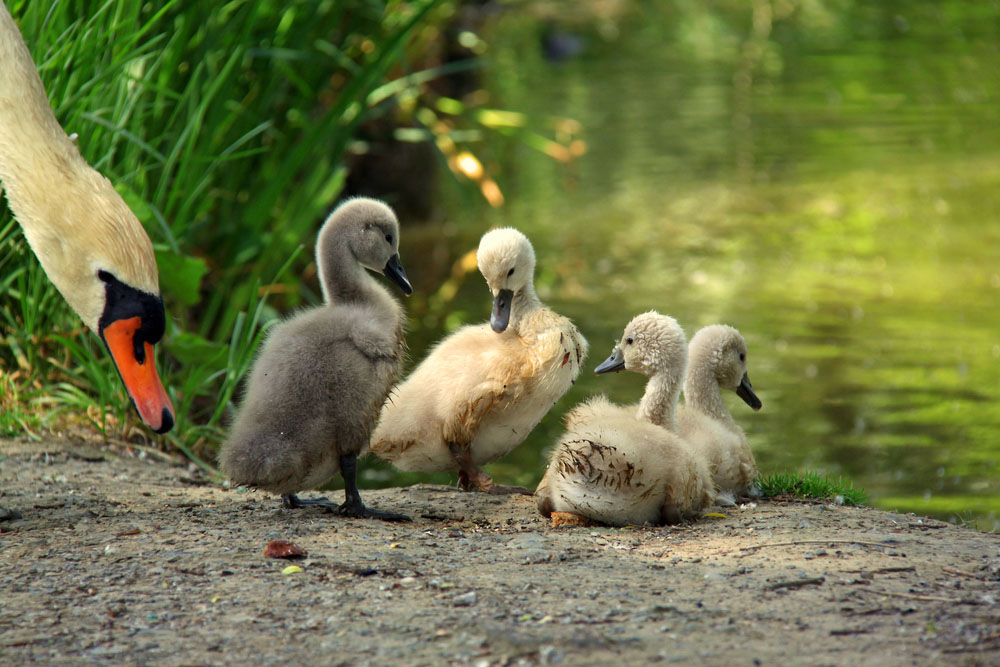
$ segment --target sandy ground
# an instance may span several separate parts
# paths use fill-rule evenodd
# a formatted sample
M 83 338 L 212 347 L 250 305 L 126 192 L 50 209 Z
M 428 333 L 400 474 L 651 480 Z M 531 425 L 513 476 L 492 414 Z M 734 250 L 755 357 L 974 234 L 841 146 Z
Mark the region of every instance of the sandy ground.
M 345 519 L 315 509 L 287 510 L 265 493 L 216 487 L 182 465 L 81 444 L 0 440 L 0 506 L 16 508 L 24 517 L 0 525 L 0 665 L 108 662 L 132 664 L 444 664 L 465 665 L 686 663 L 711 665 L 1000 664 L 1000 536 L 918 517 L 862 508 L 773 501 L 718 511 L 726 516 L 670 528 L 550 528 L 527 497 L 499 498 L 428 485 L 362 493 L 368 505 L 411 514 L 412 525 Z M 264 547 L 274 539 L 291 540 L 309 553 L 297 561 L 264 558 Z

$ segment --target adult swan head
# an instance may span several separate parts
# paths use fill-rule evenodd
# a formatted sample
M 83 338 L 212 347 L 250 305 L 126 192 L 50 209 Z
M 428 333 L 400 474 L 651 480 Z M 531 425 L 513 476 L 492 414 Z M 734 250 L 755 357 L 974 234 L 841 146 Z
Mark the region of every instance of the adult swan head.
M 55 118 L 30 55 L 18 29 L 6 7 L 0 1 L 0 178 L 9 206 L 46 273 L 83 322 L 101 337 L 113 358 L 128 393 L 141 418 L 157 433 L 167 432 L 174 424 L 173 408 L 155 369 L 154 346 L 164 334 L 165 318 L 152 243 L 138 220 L 107 179 L 88 165 Z

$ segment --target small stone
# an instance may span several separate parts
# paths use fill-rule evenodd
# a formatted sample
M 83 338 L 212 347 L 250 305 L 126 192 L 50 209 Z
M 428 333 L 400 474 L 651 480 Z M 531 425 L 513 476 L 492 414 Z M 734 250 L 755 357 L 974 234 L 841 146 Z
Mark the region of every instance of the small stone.
M 477 601 L 477 596 L 474 590 L 469 592 L 455 596 L 452 600 L 454 606 L 461 607 L 474 605 Z
M 563 653 L 555 647 L 551 645 L 545 645 L 539 651 L 539 658 L 542 665 L 552 665 L 560 663 L 563 659 Z
M 509 540 L 507 544 L 508 548 L 534 550 L 550 548 L 550 541 L 543 536 L 537 533 L 521 533 Z
M 538 549 L 528 550 L 524 555 L 524 560 L 522 561 L 526 564 L 537 564 L 551 561 L 553 556 L 550 552 Z

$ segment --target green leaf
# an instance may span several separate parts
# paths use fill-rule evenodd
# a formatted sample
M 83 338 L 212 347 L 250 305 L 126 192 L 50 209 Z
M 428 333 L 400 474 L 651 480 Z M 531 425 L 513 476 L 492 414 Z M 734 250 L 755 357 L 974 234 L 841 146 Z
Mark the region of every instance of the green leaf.
M 207 264 L 203 258 L 180 255 L 168 250 L 155 250 L 162 292 L 176 302 L 185 306 L 191 306 L 197 304 L 200 300 L 200 288 L 201 282 L 208 269 Z
M 168 342 L 169 352 L 182 364 L 186 366 L 200 366 L 219 358 L 220 354 L 226 345 L 210 341 L 197 334 L 188 332 L 183 332 L 171 336 Z

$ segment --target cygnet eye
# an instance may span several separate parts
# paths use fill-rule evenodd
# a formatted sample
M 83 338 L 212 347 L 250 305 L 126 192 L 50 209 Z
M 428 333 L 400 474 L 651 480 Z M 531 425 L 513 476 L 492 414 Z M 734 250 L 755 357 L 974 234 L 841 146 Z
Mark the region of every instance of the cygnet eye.
M 513 274 L 515 270 L 515 268 L 512 268 L 508 271 L 507 276 L 507 277 L 511 277 Z
M 739 358 L 741 362 L 745 361 L 745 354 L 741 352 L 739 355 Z
M 391 245 L 393 242 L 393 236 L 390 234 L 386 234 L 385 237 L 386 241 Z
M 626 339 L 626 344 L 630 345 L 634 342 L 633 338 L 629 337 L 627 338 Z

